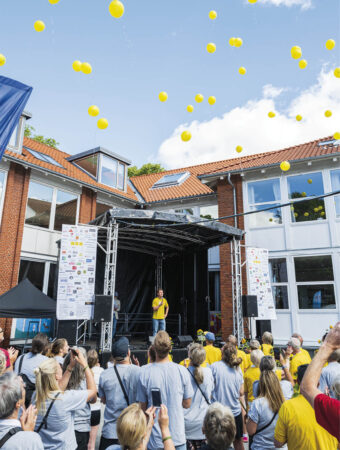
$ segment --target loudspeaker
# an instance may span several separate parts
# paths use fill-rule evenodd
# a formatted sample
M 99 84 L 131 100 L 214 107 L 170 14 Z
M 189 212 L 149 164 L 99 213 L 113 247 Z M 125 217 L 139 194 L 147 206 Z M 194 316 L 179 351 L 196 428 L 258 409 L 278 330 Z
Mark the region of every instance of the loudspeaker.
M 111 295 L 96 295 L 95 298 L 94 315 L 94 319 L 92 319 L 96 322 L 111 322 L 112 304 L 113 296 Z
M 189 335 L 181 335 L 183 336 L 178 336 L 177 340 L 180 348 L 181 346 L 182 348 L 186 347 L 193 342 L 193 338 Z
M 65 320 L 61 320 L 63 321 L 57 321 L 57 337 L 59 338 L 63 338 L 67 340 L 69 345 L 71 346 L 76 344 L 77 322 L 76 320 L 70 320 L 72 321 Z
M 257 317 L 258 315 L 258 311 L 257 296 L 253 295 L 243 295 L 242 298 L 242 303 L 243 317 Z
M 257 320 L 256 323 L 256 333 L 257 337 L 261 339 L 264 332 L 267 331 L 271 332 L 271 320 Z

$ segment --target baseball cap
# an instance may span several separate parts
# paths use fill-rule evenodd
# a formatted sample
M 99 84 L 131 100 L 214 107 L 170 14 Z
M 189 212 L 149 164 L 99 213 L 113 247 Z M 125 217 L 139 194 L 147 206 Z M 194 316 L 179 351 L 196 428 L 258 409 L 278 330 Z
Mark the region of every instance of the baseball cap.
M 114 358 L 121 357 L 119 358 L 124 358 L 128 355 L 129 347 L 129 342 L 128 338 L 124 337 L 122 337 L 113 343 L 112 348 L 112 355 Z
M 213 341 L 215 341 L 215 337 L 214 333 L 210 332 L 208 332 L 207 334 L 206 332 L 205 338 L 206 336 L 206 340 Z

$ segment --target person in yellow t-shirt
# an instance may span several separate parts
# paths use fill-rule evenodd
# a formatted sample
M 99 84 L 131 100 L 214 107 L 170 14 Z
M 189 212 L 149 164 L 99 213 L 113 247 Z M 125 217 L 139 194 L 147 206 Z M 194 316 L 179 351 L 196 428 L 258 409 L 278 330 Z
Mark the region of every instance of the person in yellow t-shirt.
M 263 333 L 262 338 L 262 344 L 261 349 L 263 352 L 265 356 L 273 356 L 273 337 L 271 333 L 267 331 Z
M 197 348 L 197 344 L 196 344 L 193 342 L 187 346 L 188 354 L 188 358 L 185 359 L 180 362 L 179 365 L 181 365 L 185 367 L 186 368 L 188 368 L 190 364 L 190 352 L 191 348 L 195 345 Z M 208 367 L 209 365 L 206 359 L 201 365 L 201 367 Z
M 246 353 L 238 348 L 237 343 L 238 345 L 237 338 L 233 335 L 229 335 L 227 339 L 227 343 L 228 342 L 235 346 L 237 350 L 237 357 L 242 359 L 242 362 L 239 367 L 240 367 L 243 374 L 244 374 L 246 369 L 248 366 L 248 358 Z
M 299 339 L 301 346 L 301 352 L 305 354 L 307 361 L 309 358 L 309 363 L 311 362 L 311 358 L 309 353 L 306 349 L 302 348 L 303 346 L 303 339 L 301 335 L 297 333 L 293 333 L 292 336 L 293 337 Z
M 259 368 L 261 360 L 264 355 L 261 350 L 253 350 L 250 355 L 251 359 L 252 365 L 246 372 L 244 376 L 244 390 L 246 403 L 249 409 L 254 398 L 253 389 L 253 383 L 259 379 L 261 373 Z
M 157 290 L 157 297 L 153 299 L 152 305 L 153 311 L 153 336 L 155 336 L 159 330 L 166 330 L 166 322 L 165 320 L 168 314 L 169 310 L 169 306 L 167 300 L 163 296 L 164 293 L 162 289 Z
M 214 333 L 210 332 L 209 332 L 205 334 L 206 341 L 206 345 L 204 348 L 206 352 L 206 360 L 210 366 L 213 363 L 221 360 L 222 359 L 222 355 L 221 350 L 213 345 L 215 341 L 215 337 Z
M 284 402 L 280 408 L 274 434 L 274 443 L 275 447 L 280 448 L 287 442 L 289 450 L 315 449 L 316 450 L 334 450 L 338 448 L 338 440 L 330 434 L 316 422 L 315 413 L 312 407 L 306 399 L 300 393 L 298 396 Z M 298 370 L 297 381 L 300 384 L 308 365 L 304 364 L 299 366 Z
M 249 343 L 250 351 L 251 352 L 246 354 L 246 359 L 244 365 L 244 372 L 245 372 L 250 368 L 252 364 L 251 359 L 251 353 L 253 350 L 257 350 L 260 349 L 260 343 L 259 341 L 255 339 L 251 339 Z
M 310 356 L 307 357 L 305 353 L 301 351 L 300 343 L 299 339 L 292 337 L 294 338 L 291 338 L 287 345 L 287 351 L 292 353 L 292 357 L 290 361 L 290 372 L 295 382 L 297 378 L 297 374 L 299 366 L 310 363 Z

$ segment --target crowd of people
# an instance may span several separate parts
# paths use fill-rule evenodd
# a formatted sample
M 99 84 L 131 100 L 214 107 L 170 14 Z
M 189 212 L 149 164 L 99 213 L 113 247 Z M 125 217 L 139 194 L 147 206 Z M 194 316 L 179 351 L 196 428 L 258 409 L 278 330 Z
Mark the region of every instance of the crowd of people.
M 141 367 L 131 353 L 128 339 L 124 336 L 114 341 L 112 347 L 112 360 L 106 369 L 100 367 L 98 355 L 95 349 L 70 348 L 66 339 L 56 339 L 51 346 L 47 337 L 40 333 L 33 338 L 30 352 L 19 356 L 14 349 L 0 349 L 0 449 L 39 450 L 45 449 L 94 450 L 103 409 L 104 413 L 99 449 L 120 450 L 226 450 L 231 448 L 242 450 L 247 441 L 251 450 L 259 450 L 279 448 L 298 449 L 338 449 L 340 434 L 340 321 L 327 335 L 313 359 L 302 346 L 303 338 L 294 333 L 284 350 L 273 348 L 273 336 L 267 332 L 262 336 L 262 343 L 251 339 L 248 352 L 241 351 L 234 336 L 229 336 L 222 349 L 214 346 L 215 336 L 211 333 L 206 333 L 206 346 L 196 342 L 189 345 L 187 358 L 176 365 L 170 357 L 172 343 L 167 331 L 159 330 L 148 352 L 148 363 Z M 3 339 L 0 328 L 0 344 Z

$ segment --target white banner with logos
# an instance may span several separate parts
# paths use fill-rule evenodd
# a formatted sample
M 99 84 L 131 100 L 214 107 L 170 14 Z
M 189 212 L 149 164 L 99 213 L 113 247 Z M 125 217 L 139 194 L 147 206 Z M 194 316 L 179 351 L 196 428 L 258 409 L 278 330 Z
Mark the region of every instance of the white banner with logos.
M 254 248 L 248 247 L 246 250 L 247 257 L 248 279 L 249 288 L 248 293 L 250 295 L 256 295 L 258 304 L 258 320 L 275 320 L 277 319 L 269 273 L 268 249 Z
M 95 299 L 95 281 L 96 265 L 97 243 L 97 227 L 83 226 L 63 225 L 62 230 L 59 267 L 57 302 L 57 320 L 87 320 L 92 319 Z

